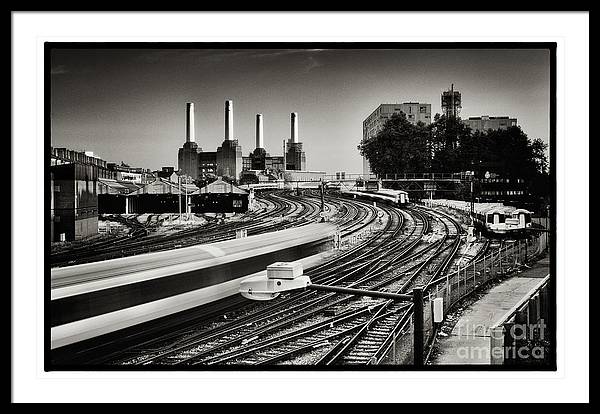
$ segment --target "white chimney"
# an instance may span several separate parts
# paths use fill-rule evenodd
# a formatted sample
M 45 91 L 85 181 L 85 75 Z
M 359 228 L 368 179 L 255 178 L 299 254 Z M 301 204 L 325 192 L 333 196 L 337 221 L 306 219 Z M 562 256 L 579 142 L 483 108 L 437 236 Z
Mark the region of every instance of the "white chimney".
M 298 118 L 298 113 L 296 112 L 292 112 L 291 115 L 291 142 L 296 143 L 298 142 L 298 121 L 297 116 Z
M 225 141 L 229 141 L 233 140 L 233 101 L 228 99 L 225 103 Z
M 195 136 L 194 115 L 194 103 L 186 103 L 186 142 L 195 142 Z
M 264 148 L 263 133 L 263 115 L 261 114 L 256 114 L 256 148 Z

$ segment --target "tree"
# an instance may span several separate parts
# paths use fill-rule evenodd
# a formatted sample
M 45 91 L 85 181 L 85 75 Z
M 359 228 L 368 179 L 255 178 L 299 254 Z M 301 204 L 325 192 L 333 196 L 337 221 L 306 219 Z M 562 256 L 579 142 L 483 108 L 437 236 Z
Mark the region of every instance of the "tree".
M 473 131 L 458 118 L 436 114 L 433 123 L 427 126 L 421 123 L 414 125 L 407 120 L 404 113 L 392 115 L 378 135 L 362 141 L 358 147 L 360 153 L 368 159 L 373 172 L 379 175 L 410 172 L 453 172 L 474 171 L 480 176 L 487 171 L 494 172 L 506 178 L 519 178 L 531 183 L 543 183 L 548 182 L 547 176 L 548 162 L 546 155 L 547 145 L 539 139 L 530 140 L 520 127 L 514 126 L 503 130 Z M 540 188 L 540 193 L 547 193 L 548 187 Z
M 436 114 L 434 121 L 429 127 L 431 134 L 431 142 L 432 154 L 431 171 L 436 172 L 454 172 L 467 169 L 471 161 L 463 158 L 463 156 L 471 151 L 472 138 L 470 128 L 463 123 L 459 117 L 440 115 Z
M 427 127 L 421 123 L 414 125 L 408 122 L 404 113 L 392 115 L 378 134 L 361 142 L 358 148 L 361 154 L 367 158 L 371 166 L 372 171 L 377 174 L 388 174 L 423 171 L 429 167 L 429 154 L 428 145 L 429 131 Z
M 546 146 L 542 141 L 538 139 L 531 141 L 518 125 L 502 130 L 490 130 L 485 134 L 487 138 L 479 143 L 486 146 L 483 150 L 484 162 L 488 163 L 494 166 L 495 171 L 507 177 L 517 177 L 532 180 L 536 175 L 546 173 L 547 161 L 545 154 Z

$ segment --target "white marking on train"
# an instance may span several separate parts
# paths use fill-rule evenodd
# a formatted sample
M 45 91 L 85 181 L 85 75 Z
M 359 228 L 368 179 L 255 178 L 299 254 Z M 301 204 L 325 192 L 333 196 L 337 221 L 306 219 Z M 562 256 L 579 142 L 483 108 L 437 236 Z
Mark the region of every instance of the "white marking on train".
M 214 257 L 221 257 L 225 256 L 226 253 L 221 249 L 215 246 L 207 245 L 199 245 L 201 246 L 196 246 L 197 248 L 206 252 L 210 254 Z

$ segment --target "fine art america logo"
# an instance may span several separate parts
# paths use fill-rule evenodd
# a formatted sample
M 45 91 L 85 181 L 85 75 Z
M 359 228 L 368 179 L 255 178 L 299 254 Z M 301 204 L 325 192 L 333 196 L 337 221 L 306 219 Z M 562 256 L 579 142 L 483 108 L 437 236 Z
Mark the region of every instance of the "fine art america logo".
M 469 324 L 458 327 L 456 336 L 467 339 L 474 338 L 479 338 L 483 339 L 479 346 L 466 345 L 457 348 L 457 357 L 466 360 L 494 361 L 503 360 L 505 364 L 512 362 L 519 364 L 526 363 L 543 363 L 548 356 L 549 339 L 546 322 L 542 319 L 536 323 L 530 324 L 521 324 L 515 323 L 506 325 L 497 329 L 491 329 L 485 325 Z

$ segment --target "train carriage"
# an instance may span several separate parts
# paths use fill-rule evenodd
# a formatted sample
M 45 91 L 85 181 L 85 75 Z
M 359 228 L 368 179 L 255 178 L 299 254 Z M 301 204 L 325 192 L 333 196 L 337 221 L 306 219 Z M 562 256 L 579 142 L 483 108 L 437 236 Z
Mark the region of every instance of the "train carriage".
M 524 209 L 518 209 L 512 206 L 505 206 L 501 204 L 480 206 L 474 208 L 473 218 L 476 225 L 493 234 L 498 235 L 515 235 L 531 227 L 531 212 Z
M 524 232 L 532 226 L 532 212 L 528 210 L 511 206 L 507 206 L 502 203 L 496 202 L 490 202 L 486 203 L 474 203 L 471 217 L 476 228 L 489 234 L 502 237 L 504 235 L 517 236 Z M 467 212 L 471 212 L 471 203 L 468 201 L 438 199 L 434 200 L 424 200 L 424 202 L 429 203 Z
M 342 195 L 354 198 L 382 203 L 399 207 L 406 206 L 409 202 L 408 193 L 398 190 L 381 189 L 373 192 L 367 191 L 341 191 Z

